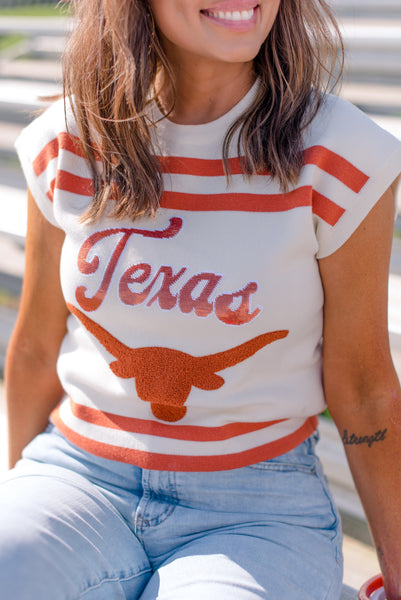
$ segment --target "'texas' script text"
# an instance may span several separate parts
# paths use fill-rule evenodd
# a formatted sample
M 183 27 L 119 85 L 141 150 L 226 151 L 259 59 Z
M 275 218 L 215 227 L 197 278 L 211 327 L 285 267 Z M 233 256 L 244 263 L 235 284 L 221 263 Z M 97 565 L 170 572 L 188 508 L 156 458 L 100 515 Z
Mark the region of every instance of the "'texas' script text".
M 188 267 L 183 267 L 175 271 L 171 265 L 161 265 L 155 273 L 149 263 L 140 262 L 131 265 L 119 278 L 118 289 L 120 299 L 125 305 L 135 306 L 143 304 L 150 306 L 156 302 L 162 310 L 170 310 L 177 306 L 183 314 L 195 313 L 199 317 L 206 317 L 213 312 L 220 321 L 229 325 L 243 325 L 254 319 L 260 312 L 260 307 L 250 311 L 250 296 L 258 290 L 257 282 L 250 281 L 238 290 L 213 296 L 223 276 L 212 272 L 203 272 L 192 275 L 188 278 Z M 173 216 L 167 229 L 153 231 L 131 228 L 114 228 L 97 232 L 88 237 L 82 245 L 78 255 L 78 267 L 81 273 L 88 276 L 100 273 L 102 262 L 96 252 L 97 245 L 107 238 L 115 237 L 115 245 L 103 268 L 100 284 L 93 295 L 88 295 L 88 288 L 82 284 L 76 288 L 76 299 L 83 310 L 94 311 L 101 305 L 107 294 L 118 263 L 130 238 L 135 234 L 160 239 L 167 239 L 175 236 L 182 229 L 182 219 Z M 176 283 L 178 289 L 172 289 Z M 91 252 L 94 256 L 89 260 Z

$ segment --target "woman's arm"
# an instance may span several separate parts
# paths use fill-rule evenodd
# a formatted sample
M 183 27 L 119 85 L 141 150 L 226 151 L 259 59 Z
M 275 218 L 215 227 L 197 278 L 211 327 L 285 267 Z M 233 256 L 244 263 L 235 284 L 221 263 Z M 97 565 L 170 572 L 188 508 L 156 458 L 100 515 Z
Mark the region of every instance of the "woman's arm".
M 345 245 L 329 257 L 319 260 L 325 296 L 323 362 L 324 368 L 324 381 L 327 404 L 343 440 L 350 467 L 368 519 L 383 574 L 388 600 L 398 600 L 401 596 L 401 392 L 397 376 L 393 366 L 389 347 L 387 321 L 388 271 L 391 249 L 394 213 L 394 193 L 389 189 Z
M 19 458 L 24 447 L 39 433 L 45 429 L 50 412 L 58 403 L 62 396 L 62 389 L 56 373 L 56 364 L 59 348 L 66 330 L 66 321 L 68 313 L 61 291 L 59 271 L 61 249 L 64 239 L 64 233 L 49 223 L 40 212 L 28 191 L 28 228 L 26 242 L 26 261 L 24 282 L 18 319 L 8 347 L 5 373 L 9 434 L 9 463 L 11 468 Z

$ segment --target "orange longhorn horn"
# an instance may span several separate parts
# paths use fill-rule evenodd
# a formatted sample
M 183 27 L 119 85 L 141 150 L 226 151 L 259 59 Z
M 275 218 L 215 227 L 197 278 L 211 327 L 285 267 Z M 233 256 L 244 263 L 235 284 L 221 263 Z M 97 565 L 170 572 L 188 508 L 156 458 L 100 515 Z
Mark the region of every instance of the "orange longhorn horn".
M 269 332 L 256 337 L 234 348 L 211 355 L 196 358 L 198 365 L 200 360 L 200 366 L 207 369 L 213 373 L 235 365 L 245 360 L 267 345 L 273 342 L 286 337 L 289 333 L 288 329 L 279 331 Z
M 95 336 L 97 340 L 101 343 L 108 352 L 118 359 L 122 359 L 135 353 L 135 349 L 130 348 L 121 342 L 100 325 L 94 321 L 73 305 L 67 302 L 67 306 L 71 313 L 77 317 L 91 334 Z

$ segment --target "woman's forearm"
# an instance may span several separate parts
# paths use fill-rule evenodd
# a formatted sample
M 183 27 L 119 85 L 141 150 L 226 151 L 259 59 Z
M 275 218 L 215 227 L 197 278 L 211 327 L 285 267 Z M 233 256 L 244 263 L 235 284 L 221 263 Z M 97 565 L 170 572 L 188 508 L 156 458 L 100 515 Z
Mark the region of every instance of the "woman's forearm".
M 17 341 L 11 341 L 7 356 L 5 378 L 8 420 L 9 467 L 13 467 L 19 458 L 24 447 L 38 434 L 46 428 L 50 412 L 60 402 L 63 392 L 56 373 L 55 361 L 47 364 L 39 358 L 28 352 L 24 351 Z
M 61 250 L 65 236 L 64 232 L 50 224 L 41 213 L 31 194 L 28 190 L 28 222 L 25 252 L 26 257 L 25 272 L 18 318 L 7 352 L 5 375 L 9 431 L 9 463 L 12 467 L 19 458 L 24 447 L 39 433 L 45 429 L 50 413 L 60 400 L 63 393 L 57 374 L 56 366 L 60 347 L 65 334 L 68 311 L 62 293 L 60 279 L 60 262 Z
M 382 196 L 347 242 L 332 254 L 320 260 L 319 265 L 324 291 L 323 370 L 324 385 L 327 404 L 342 437 L 353 476 L 365 510 L 377 549 L 383 573 L 388 600 L 399 600 L 401 596 L 401 397 L 399 382 L 392 363 L 387 329 L 388 293 L 388 279 L 394 221 L 394 193 L 390 188 Z
M 398 382 L 394 381 L 394 387 L 372 402 L 367 402 L 359 405 L 357 410 L 350 410 L 336 417 L 336 424 L 342 438 L 355 483 L 363 504 L 376 548 L 384 579 L 388 600 L 399 600 L 401 596 L 401 397 Z

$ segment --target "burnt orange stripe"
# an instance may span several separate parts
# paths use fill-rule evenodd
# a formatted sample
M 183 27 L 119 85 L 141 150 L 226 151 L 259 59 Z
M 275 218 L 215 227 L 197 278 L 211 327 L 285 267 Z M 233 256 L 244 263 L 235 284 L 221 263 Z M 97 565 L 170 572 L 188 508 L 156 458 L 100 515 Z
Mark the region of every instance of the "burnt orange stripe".
M 323 146 L 315 145 L 305 150 L 303 154 L 303 165 L 312 164 L 339 180 L 353 191 L 358 193 L 370 178 L 344 158 Z M 173 157 L 158 157 L 163 172 L 167 173 L 198 176 L 225 176 L 222 159 L 201 159 L 189 157 L 171 156 Z M 232 175 L 242 174 L 240 159 L 237 157 L 229 159 L 230 170 Z M 270 175 L 269 171 L 265 170 L 257 175 L 266 176 Z
M 214 471 L 235 469 L 273 458 L 289 451 L 301 443 L 314 432 L 318 422 L 317 417 L 311 417 L 296 431 L 278 440 L 241 452 L 226 455 L 204 456 L 169 455 L 147 452 L 108 444 L 90 439 L 70 429 L 62 420 L 59 413 L 59 407 L 50 415 L 53 423 L 69 441 L 91 454 L 111 460 L 132 464 L 144 469 L 168 470 L 173 471 Z
M 255 423 L 233 423 L 218 427 L 209 427 L 174 425 L 169 425 L 150 420 L 145 420 L 122 416 L 107 412 L 103 412 L 90 407 L 78 404 L 70 400 L 71 411 L 75 417 L 91 424 L 113 429 L 121 430 L 134 433 L 168 438 L 172 439 L 203 442 L 208 441 L 219 441 L 267 428 L 286 420 L 286 419 Z
M 180 210 L 195 211 L 233 211 L 256 212 L 278 212 L 287 211 L 299 207 L 312 205 L 312 190 L 311 186 L 304 186 L 287 193 L 275 194 L 258 194 L 236 193 L 210 194 L 193 194 L 178 192 L 164 192 L 161 202 L 161 208 Z
M 57 138 L 55 138 L 45 146 L 35 159 L 33 162 L 33 169 L 37 178 L 46 169 L 50 161 L 58 156 L 59 148 L 59 144 Z
M 54 194 L 54 189 L 62 190 L 76 194 L 93 197 L 93 180 L 88 178 L 81 177 L 59 169 L 57 172 L 56 178 L 51 181 L 50 188 Z
M 78 138 L 65 132 L 59 134 L 44 147 L 33 162 L 33 168 L 36 176 L 38 176 L 45 171 L 50 161 L 57 157 L 61 149 L 66 150 L 80 157 L 84 157 L 80 143 Z
M 206 176 L 210 177 L 225 176 L 224 168 L 222 159 L 203 159 L 188 157 L 171 156 L 163 157 L 158 156 L 158 159 L 163 173 L 199 176 Z M 239 157 L 227 159 L 230 169 L 231 175 L 241 175 L 242 171 Z M 262 175 L 269 175 L 267 171 Z
M 336 178 L 353 191 L 359 193 L 369 179 L 369 177 L 344 158 L 322 146 L 314 146 L 307 149 L 304 153 L 303 164 L 313 164 L 322 170 Z
M 189 194 L 177 192 L 164 192 L 160 207 L 167 209 L 195 211 L 233 211 L 256 212 L 281 212 L 312 205 L 314 213 L 331 225 L 335 225 L 345 210 L 321 194 L 315 191 L 309 186 L 304 186 L 287 193 L 277 194 L 250 194 L 230 193 L 210 195 L 204 194 Z M 52 201 L 55 188 L 61 190 L 89 197 L 93 197 L 93 181 L 88 178 L 83 178 L 65 171 L 59 170 L 56 178 L 52 180 L 48 194 L 48 198 Z
M 303 157 L 303 164 L 314 164 L 343 183 L 357 194 L 370 178 L 344 158 L 328 149 L 322 146 L 316 145 L 305 150 Z M 223 160 L 219 159 L 200 159 L 188 157 L 171 156 L 173 157 L 158 157 L 163 172 L 175 174 L 183 174 L 197 176 L 224 176 Z M 57 157 L 60 149 L 66 150 L 84 159 L 82 148 L 78 137 L 62 132 L 45 146 L 33 162 L 34 171 L 37 177 L 46 169 L 50 161 Z M 238 157 L 228 159 L 230 170 L 233 175 L 242 174 L 241 163 Z M 267 176 L 271 173 L 267 170 L 258 174 L 262 176 Z
M 320 193 L 313 190 L 313 203 L 312 201 L 313 209 L 313 213 L 328 223 L 329 225 L 334 226 L 345 212 L 345 210 Z

